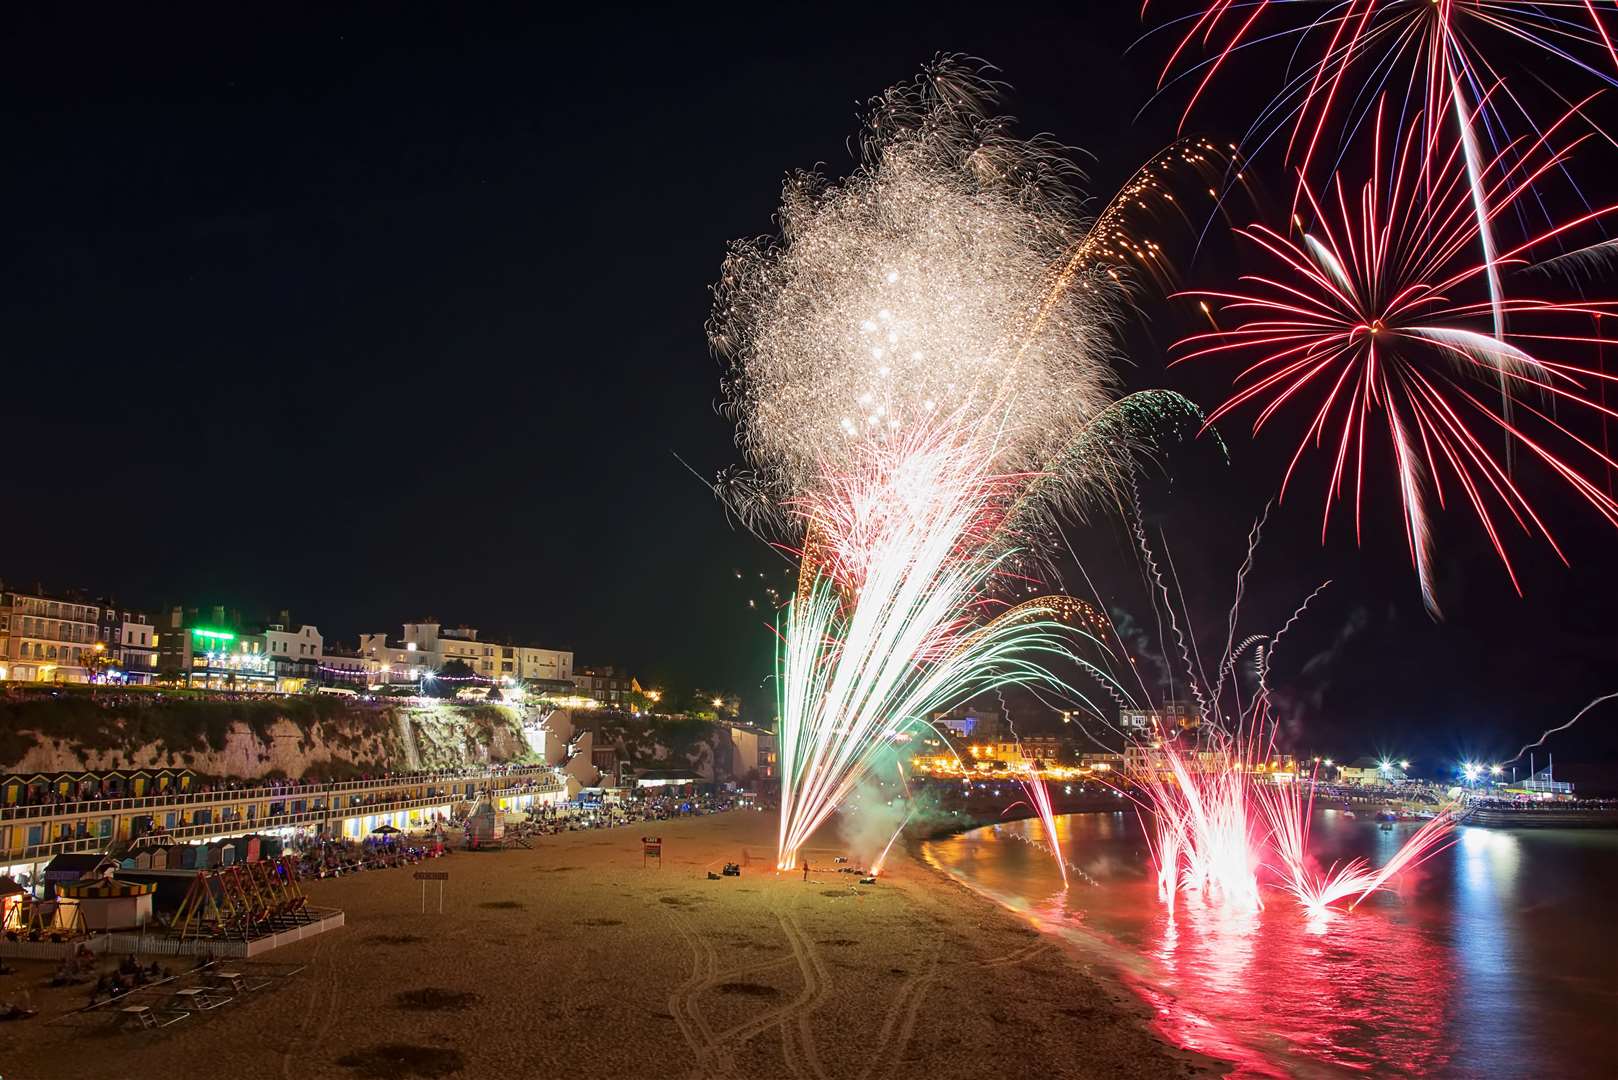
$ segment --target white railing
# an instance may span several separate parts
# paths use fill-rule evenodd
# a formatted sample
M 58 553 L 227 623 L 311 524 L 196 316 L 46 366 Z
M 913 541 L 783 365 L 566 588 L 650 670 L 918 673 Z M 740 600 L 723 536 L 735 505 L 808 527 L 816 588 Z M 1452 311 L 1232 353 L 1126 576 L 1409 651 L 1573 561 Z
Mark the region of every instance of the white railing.
M 204 804 L 287 798 L 311 797 L 324 794 L 341 795 L 419 784 L 441 785 L 472 781 L 485 781 L 497 776 L 531 776 L 550 772 L 546 766 L 520 766 L 498 771 L 467 771 L 450 774 L 429 774 L 317 784 L 291 783 L 194 792 L 87 799 L 64 802 L 0 806 L 0 823 L 44 818 L 93 816 L 147 809 L 176 809 Z

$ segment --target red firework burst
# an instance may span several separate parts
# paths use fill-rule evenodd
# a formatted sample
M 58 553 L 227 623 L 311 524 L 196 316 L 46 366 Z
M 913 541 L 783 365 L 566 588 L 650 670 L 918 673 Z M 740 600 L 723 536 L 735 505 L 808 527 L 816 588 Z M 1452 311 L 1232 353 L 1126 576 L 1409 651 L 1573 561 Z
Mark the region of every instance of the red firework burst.
M 1508 520 L 1561 551 L 1543 519 L 1513 480 L 1509 461 L 1496 457 L 1489 443 L 1519 444 L 1617 528 L 1618 504 L 1580 469 L 1618 464 L 1570 425 L 1573 413 L 1618 416 L 1599 399 L 1600 386 L 1615 377 L 1574 358 L 1604 343 L 1602 320 L 1618 315 L 1618 302 L 1501 295 L 1498 273 L 1527 266 L 1537 251 L 1618 209 L 1609 206 L 1563 222 L 1502 252 L 1478 259 L 1480 233 L 1524 198 L 1544 171 L 1559 167 L 1578 139 L 1559 151 L 1550 142 L 1572 111 L 1533 140 L 1514 140 L 1489 161 L 1468 163 L 1460 146 L 1441 153 L 1418 117 L 1384 144 L 1381 108 L 1377 109 L 1371 170 L 1355 189 L 1339 172 L 1317 194 L 1304 188 L 1302 210 L 1288 235 L 1261 224 L 1237 231 L 1260 251 L 1270 270 L 1241 277 L 1241 292 L 1192 292 L 1211 317 L 1232 315 L 1237 322 L 1181 340 L 1177 362 L 1231 355 L 1246 358 L 1232 394 L 1209 418 L 1211 423 L 1243 406 L 1259 406 L 1254 434 L 1283 409 L 1313 409 L 1313 416 L 1284 474 L 1282 497 L 1308 447 L 1328 445 L 1334 459 L 1322 523 L 1324 537 L 1334 502 L 1352 485 L 1358 537 L 1367 441 L 1384 429 L 1395 461 L 1409 549 L 1429 608 L 1434 612 L 1427 499 L 1444 506 L 1450 482 L 1462 492 L 1517 587 L 1502 528 Z

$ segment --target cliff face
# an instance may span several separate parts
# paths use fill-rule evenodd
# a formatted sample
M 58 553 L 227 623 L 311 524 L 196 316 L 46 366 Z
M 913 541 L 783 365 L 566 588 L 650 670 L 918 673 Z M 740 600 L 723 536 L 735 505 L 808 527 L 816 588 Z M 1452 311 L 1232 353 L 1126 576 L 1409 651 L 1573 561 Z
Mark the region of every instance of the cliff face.
M 202 775 L 248 779 L 267 777 L 342 777 L 364 772 L 401 771 L 529 760 L 532 755 L 523 730 L 526 717 L 520 709 L 499 705 L 361 703 L 339 698 L 298 697 L 245 702 L 137 696 L 92 698 L 77 695 L 0 702 L 0 773 L 50 773 L 142 768 L 189 768 Z
M 726 726 L 703 720 L 681 717 L 641 716 L 619 713 L 574 714 L 572 721 L 577 730 L 592 732 L 594 748 L 613 747 L 623 761 L 636 770 L 692 771 L 706 780 L 740 779 L 734 768 L 736 753 L 731 730 Z

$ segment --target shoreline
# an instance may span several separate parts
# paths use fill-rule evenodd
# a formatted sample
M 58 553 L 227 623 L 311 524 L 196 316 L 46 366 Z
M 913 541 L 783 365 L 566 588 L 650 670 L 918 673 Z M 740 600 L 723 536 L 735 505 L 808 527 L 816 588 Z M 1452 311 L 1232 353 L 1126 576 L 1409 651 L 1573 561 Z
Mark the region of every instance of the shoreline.
M 185 1076 L 201 1062 L 232 1078 L 372 1078 L 522 1076 L 585 1070 L 630 1077 L 974 1078 L 1018 1074 L 1082 1078 L 1216 1075 L 1218 1063 L 1181 1051 L 1152 1031 L 1146 1003 L 1019 919 L 924 863 L 909 842 L 875 886 L 861 887 L 831 859 L 842 845 L 816 838 L 809 878 L 768 868 L 775 818 L 753 810 L 543 838 L 530 850 L 458 853 L 432 867 L 450 871 L 444 915 L 420 913 L 420 887 L 404 869 L 306 883 L 312 902 L 345 910 L 346 928 L 268 953 L 269 962 L 305 968 L 272 994 L 242 999 L 157 1032 L 127 1033 L 45 1021 L 83 1003 L 84 989 L 40 990 L 46 972 L 37 963 L 2 981 L 7 994 L 30 982 L 38 1019 L 0 1025 L 0 1073 L 37 1080 L 78 1077 L 116 1057 L 120 1074 Z M 642 832 L 662 835 L 666 865 L 641 867 Z M 730 861 L 743 863 L 741 877 L 706 878 Z

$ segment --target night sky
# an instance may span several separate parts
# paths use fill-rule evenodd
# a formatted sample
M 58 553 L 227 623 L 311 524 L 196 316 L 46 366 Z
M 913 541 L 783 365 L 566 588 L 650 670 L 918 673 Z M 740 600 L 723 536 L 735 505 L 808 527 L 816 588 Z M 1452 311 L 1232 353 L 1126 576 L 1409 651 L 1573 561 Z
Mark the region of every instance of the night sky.
M 999 67 L 1026 133 L 1044 130 L 1086 151 L 1091 193 L 1104 195 L 1173 135 L 1182 95 L 1146 107 L 1167 43 L 1140 38 L 1133 4 L 1041 17 L 931 3 L 916 11 L 754 5 L 735 17 L 691 8 L 653 14 L 437 12 L 200 9 L 189 14 L 74 12 L 10 25 L 4 60 L 5 364 L 5 535 L 0 571 L 22 582 L 81 587 L 147 608 L 221 603 L 257 617 L 284 608 L 339 640 L 426 616 L 575 652 L 580 664 L 620 664 L 654 684 L 735 688 L 767 719 L 769 586 L 790 587 L 785 562 L 728 523 L 698 478 L 737 460 L 702 325 L 727 240 L 768 231 L 783 174 L 818 162 L 845 172 L 860 101 L 913 74 L 937 51 L 969 52 Z M 1320 582 L 1333 579 L 1276 660 L 1296 749 L 1493 760 L 1618 684 L 1611 532 L 1538 475 L 1525 475 L 1574 564 L 1565 570 L 1543 544 L 1513 542 L 1527 599 L 1518 600 L 1475 525 L 1454 511 L 1439 518 L 1441 624 L 1424 614 L 1394 507 L 1393 481 L 1368 502 L 1363 547 L 1354 547 L 1349 512 L 1321 547 L 1319 470 L 1271 516 L 1244 612 L 1244 631 L 1272 630 Z M 1175 448 L 1145 494 L 1149 526 L 1171 554 L 1207 648 L 1216 651 L 1249 524 L 1275 491 L 1292 444 L 1284 431 L 1252 441 L 1241 418 L 1225 426 L 1230 462 L 1207 440 Z M 1213 405 L 1230 369 L 1164 370 L 1166 345 L 1193 325 L 1185 304 L 1147 293 L 1130 336 L 1131 386 L 1171 386 Z M 1106 602 L 1151 622 L 1127 534 L 1103 514 L 1068 531 Z M 1194 258 L 1191 236 L 1177 242 L 1187 284 L 1227 285 L 1237 258 L 1217 221 Z M 1552 742 L 1559 761 L 1618 759 L 1618 709 Z M 1258 92 L 1235 73 L 1197 128 L 1223 140 L 1240 136 Z M 1270 160 L 1269 191 L 1286 187 Z

